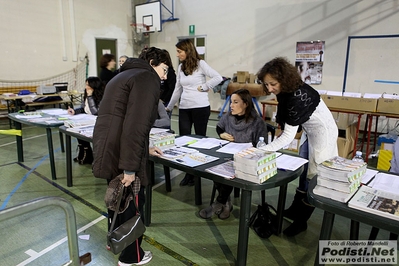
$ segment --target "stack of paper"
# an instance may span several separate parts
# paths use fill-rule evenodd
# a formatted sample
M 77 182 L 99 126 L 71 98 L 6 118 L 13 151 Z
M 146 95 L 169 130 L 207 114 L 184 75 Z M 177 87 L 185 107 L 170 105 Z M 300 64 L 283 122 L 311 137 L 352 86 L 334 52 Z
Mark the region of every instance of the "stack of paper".
M 165 132 L 150 133 L 150 146 L 153 146 L 158 147 L 163 150 L 166 149 L 170 148 L 175 146 L 175 134 L 169 132 L 163 131 Z
M 244 150 L 238 153 L 234 154 L 234 162 L 235 176 L 238 178 L 257 183 L 259 184 L 264 182 L 273 176 L 277 174 L 276 152 L 267 152 L 253 147 Z
M 366 172 L 367 163 L 363 162 L 358 162 L 337 156 L 318 164 L 317 169 L 318 175 L 317 180 L 317 184 L 313 192 L 318 195 L 326 197 L 342 202 L 347 202 L 357 190 L 361 183 L 362 177 Z

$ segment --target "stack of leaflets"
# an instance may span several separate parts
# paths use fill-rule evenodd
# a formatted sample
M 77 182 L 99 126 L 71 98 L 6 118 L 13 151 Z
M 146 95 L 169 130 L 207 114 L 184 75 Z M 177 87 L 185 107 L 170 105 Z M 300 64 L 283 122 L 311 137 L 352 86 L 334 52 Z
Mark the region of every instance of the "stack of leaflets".
M 163 150 L 166 149 L 173 147 L 175 147 L 175 134 L 165 131 L 162 132 L 150 133 L 150 146 L 154 146 L 158 147 Z
M 89 119 L 87 120 L 66 120 L 64 121 L 64 125 L 67 129 L 68 131 L 68 128 L 75 128 L 84 127 L 93 126 L 93 128 L 96 122 L 96 119 Z
M 238 178 L 253 182 L 260 184 L 264 182 L 273 176 L 277 174 L 276 152 L 269 152 L 255 148 L 251 147 L 235 154 L 234 155 L 234 162 L 235 176 Z
M 379 215 L 387 218 L 394 219 L 399 221 L 399 194 L 373 188 L 363 185 L 348 203 L 349 207 L 361 210 L 367 212 Z
M 361 183 L 362 177 L 366 172 L 367 164 L 364 162 L 353 161 L 342 157 L 336 156 L 317 165 L 317 171 L 318 175 L 317 180 L 317 184 L 313 191 L 315 194 L 345 203 L 354 195 Z
M 199 152 L 198 150 L 184 147 L 180 147 L 174 146 L 163 150 L 163 156 L 164 158 L 175 162 L 181 164 L 191 167 L 194 167 L 208 163 L 220 159 L 217 157 L 212 156 Z

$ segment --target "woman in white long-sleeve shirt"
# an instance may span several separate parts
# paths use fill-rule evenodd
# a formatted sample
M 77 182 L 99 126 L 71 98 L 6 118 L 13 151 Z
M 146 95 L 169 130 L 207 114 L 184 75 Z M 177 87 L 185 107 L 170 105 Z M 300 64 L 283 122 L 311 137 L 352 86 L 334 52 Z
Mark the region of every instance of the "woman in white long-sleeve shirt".
M 208 65 L 205 61 L 201 59 L 193 43 L 190 39 L 185 39 L 178 42 L 176 45 L 177 56 L 180 61 L 176 75 L 176 83 L 174 91 L 170 101 L 166 108 L 169 113 L 180 98 L 179 107 L 179 135 L 190 135 L 193 124 L 196 135 L 206 136 L 207 125 L 210 114 L 210 107 L 208 91 L 219 84 L 222 80 L 222 76 Z M 193 176 L 188 175 L 181 181 L 180 185 L 194 185 Z M 207 81 L 207 77 L 211 78 Z
M 308 165 L 307 178 L 312 178 L 316 173 L 316 165 L 326 160 L 338 155 L 337 143 L 338 131 L 334 118 L 316 90 L 302 81 L 301 77 L 294 66 L 284 58 L 277 57 L 264 65 L 258 73 L 258 79 L 263 83 L 265 92 L 276 94 L 278 102 L 276 120 L 283 129 L 282 135 L 269 144 L 261 148 L 270 151 L 277 151 L 290 143 L 294 138 L 300 126 L 307 135 L 308 143 L 309 161 Z M 292 207 L 296 210 L 293 219 L 293 223 L 283 232 L 289 236 L 293 236 L 307 229 L 307 221 L 315 208 L 307 202 L 306 191 L 297 191 Z M 303 182 L 309 182 L 305 177 Z

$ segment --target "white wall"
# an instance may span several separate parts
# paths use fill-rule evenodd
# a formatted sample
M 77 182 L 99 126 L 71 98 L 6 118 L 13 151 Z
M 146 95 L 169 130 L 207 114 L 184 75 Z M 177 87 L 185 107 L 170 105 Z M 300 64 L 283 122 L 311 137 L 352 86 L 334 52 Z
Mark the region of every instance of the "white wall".
M 151 34 L 150 46 L 162 47 L 169 50 L 173 56 L 177 36 L 187 36 L 189 25 L 195 24 L 195 35 L 207 35 L 207 62 L 222 75 L 230 77 L 238 70 L 246 70 L 252 72 L 256 72 L 269 60 L 277 56 L 285 56 L 293 62 L 295 57 L 295 46 L 297 41 L 324 40 L 325 44 L 323 75 L 322 84 L 313 87 L 322 90 L 342 91 L 343 79 L 348 36 L 365 35 L 382 35 L 398 33 L 399 17 L 398 13 L 399 9 L 398 1 L 385 1 L 365 0 L 361 1 L 347 0 L 282 0 L 278 1 L 254 0 L 249 1 L 245 0 L 226 1 L 202 0 L 200 4 L 195 0 L 175 0 L 175 17 L 180 20 L 163 23 L 163 32 Z M 223 104 L 218 95 L 209 94 L 212 100 L 212 109 L 217 110 Z M 351 91 L 359 91 L 362 86 L 354 86 Z
M 22 0 L 0 0 L 0 52 L 2 60 L 0 75 L 0 80 L 35 80 L 57 75 L 73 68 L 88 54 L 90 62 L 89 75 L 96 75 L 95 38 L 104 38 L 117 39 L 118 47 L 118 56 L 123 54 L 132 55 L 131 29 L 130 25 L 132 12 L 130 0 L 36 0 L 32 1 Z
M 315 86 L 316 89 L 341 91 L 342 87 L 348 36 L 397 34 L 399 0 L 365 0 L 361 1 L 349 0 L 240 0 L 230 1 L 200 0 L 174 0 L 176 21 L 163 23 L 163 32 L 150 34 L 150 45 L 167 49 L 174 55 L 177 36 L 188 36 L 188 25 L 195 25 L 195 34 L 207 36 L 207 62 L 222 75 L 230 77 L 238 70 L 246 70 L 254 73 L 266 62 L 276 56 L 285 56 L 294 61 L 296 41 L 325 40 L 325 49 L 322 85 Z M 71 69 L 88 53 L 90 61 L 89 75 L 95 75 L 95 38 L 114 38 L 118 40 L 118 56 L 124 54 L 133 55 L 133 44 L 130 24 L 133 8 L 130 0 L 37 0 L 33 1 L 21 0 L 0 0 L 0 50 L 2 61 L 0 75 L 0 80 L 22 80 L 39 79 L 56 75 Z M 218 94 L 210 93 L 212 110 L 219 110 L 223 103 Z M 172 0 L 162 0 L 163 4 L 171 9 Z M 74 45 L 71 30 L 74 24 L 76 44 Z M 71 22 L 70 3 L 72 3 L 74 23 Z M 353 85 L 354 91 L 360 90 L 362 86 Z M 134 4 L 142 3 L 142 0 L 134 0 Z M 63 35 L 62 22 L 64 22 L 65 35 Z M 167 13 L 163 10 L 164 19 Z

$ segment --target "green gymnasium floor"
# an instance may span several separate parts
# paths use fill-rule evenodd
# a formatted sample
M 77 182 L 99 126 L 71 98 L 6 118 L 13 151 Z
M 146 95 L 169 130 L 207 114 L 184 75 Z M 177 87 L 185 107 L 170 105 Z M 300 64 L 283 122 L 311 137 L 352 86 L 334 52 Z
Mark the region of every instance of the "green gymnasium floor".
M 93 178 L 90 165 L 80 165 L 73 163 L 74 187 L 67 187 L 66 182 L 65 155 L 61 150 L 57 130 L 53 130 L 57 177 L 53 182 L 51 177 L 45 129 L 23 125 L 24 151 L 25 162 L 18 164 L 15 137 L 7 135 L 0 135 L 0 201 L 2 209 L 43 197 L 50 196 L 62 197 L 71 202 L 75 210 L 78 235 L 87 239 L 78 239 L 80 255 L 91 251 L 93 261 L 87 265 L 98 265 L 102 266 L 117 265 L 118 257 L 105 249 L 107 225 L 104 214 L 106 210 L 103 200 L 107 181 Z M 238 231 L 239 197 L 233 200 L 234 208 L 231 217 L 226 220 L 221 220 L 216 217 L 210 220 L 204 220 L 198 217 L 197 212 L 209 203 L 212 185 L 211 181 L 202 179 L 202 192 L 203 206 L 194 205 L 194 187 L 180 187 L 179 183 L 184 175 L 176 170 L 172 170 L 172 192 L 167 193 L 164 186 L 163 167 L 156 166 L 156 183 L 153 189 L 152 223 L 147 229 L 142 246 L 145 250 L 150 250 L 153 254 L 153 259 L 148 265 L 172 266 L 177 265 L 234 265 L 237 247 Z M 2 241 L 0 252 L 0 266 L 25 265 L 41 266 L 62 265 L 69 261 L 69 254 L 66 233 L 66 221 L 64 212 L 60 207 L 46 207 L 0 222 L 0 234 Z M 278 236 L 273 235 L 268 239 L 261 239 L 250 229 L 247 264 L 251 266 L 268 265 L 313 265 L 317 248 L 323 212 L 317 208 L 308 222 L 308 230 L 294 237 Z M 336 215 L 334 229 L 332 235 L 333 239 L 349 239 L 350 220 Z M 208 136 L 217 137 L 215 129 L 218 113 L 212 113 L 208 128 Z M 278 189 L 266 190 L 267 203 L 277 206 Z M 290 206 L 297 184 L 297 180 L 289 184 L 286 207 Z M 370 226 L 360 225 L 360 239 L 367 239 L 370 231 Z M 252 203 L 253 212 L 260 202 L 260 193 L 254 193 Z M 178 133 L 176 109 L 172 118 L 172 128 Z M 0 122 L 0 129 L 9 129 L 8 119 L 2 118 Z M 389 232 L 381 231 L 377 239 L 388 239 Z M 74 138 L 72 146 L 76 147 L 77 142 Z M 285 220 L 284 228 L 290 224 Z

